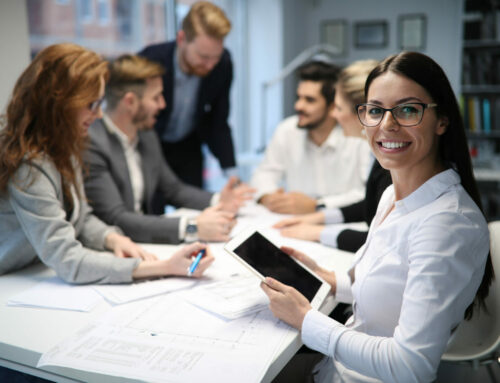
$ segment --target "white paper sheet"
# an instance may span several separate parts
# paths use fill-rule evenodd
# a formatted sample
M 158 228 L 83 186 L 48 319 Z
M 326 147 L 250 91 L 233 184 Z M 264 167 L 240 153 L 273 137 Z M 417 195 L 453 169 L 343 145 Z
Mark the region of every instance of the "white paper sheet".
M 88 312 L 102 300 L 101 296 L 94 291 L 90 286 L 71 285 L 66 283 L 58 277 L 54 277 L 38 283 L 31 288 L 10 298 L 6 305 L 10 306 L 14 306 L 55 309 L 79 311 Z
M 198 307 L 228 319 L 235 319 L 264 309 L 269 305 L 269 300 L 260 287 L 261 280 L 254 275 L 231 277 L 225 280 L 194 288 L 185 293 L 184 296 L 189 302 Z
M 196 283 L 196 279 L 184 278 L 168 277 L 164 279 L 140 281 L 131 284 L 113 285 L 92 285 L 93 289 L 109 302 L 113 304 L 122 304 L 159 295 L 192 287 Z
M 251 226 L 257 229 L 271 228 L 276 223 L 281 220 L 291 216 L 271 212 L 262 205 L 254 203 L 248 203 L 243 207 L 242 207 L 238 213 L 237 223 L 231 232 L 231 237 L 234 237 L 247 227 Z
M 231 321 L 224 321 L 191 305 L 175 294 L 170 294 L 149 300 L 114 307 L 103 320 L 88 326 L 43 355 L 38 363 L 38 367 L 49 366 L 60 366 L 117 376 L 125 376 L 131 379 L 139 379 L 151 382 L 196 382 L 200 381 L 228 382 L 251 383 L 261 381 L 276 351 L 284 337 L 295 331 L 272 316 L 269 309 Z

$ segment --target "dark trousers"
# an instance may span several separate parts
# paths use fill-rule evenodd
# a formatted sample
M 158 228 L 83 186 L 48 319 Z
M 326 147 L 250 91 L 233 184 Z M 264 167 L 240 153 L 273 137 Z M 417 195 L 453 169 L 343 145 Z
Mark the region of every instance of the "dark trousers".
M 314 377 L 313 370 L 317 363 L 319 363 L 323 357 L 323 355 L 319 353 L 315 352 L 313 353 L 297 353 L 274 379 L 271 383 L 314 383 Z
M 166 142 L 162 142 L 162 147 L 164 156 L 167 162 L 177 176 L 185 183 L 202 188 L 203 186 L 203 157 L 201 147 L 201 143 L 196 133 L 195 133 L 178 142 L 172 143 Z

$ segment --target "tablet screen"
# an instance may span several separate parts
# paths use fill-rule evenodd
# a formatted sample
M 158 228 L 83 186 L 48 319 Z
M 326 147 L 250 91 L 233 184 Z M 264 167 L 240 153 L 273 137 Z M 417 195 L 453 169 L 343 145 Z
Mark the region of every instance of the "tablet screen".
M 258 232 L 255 232 L 250 236 L 241 244 L 233 250 L 236 254 L 257 270 L 264 276 L 269 276 L 287 285 L 292 286 L 299 291 L 311 302 L 317 291 L 321 288 L 322 282 L 296 262 L 292 258 L 277 247 Z

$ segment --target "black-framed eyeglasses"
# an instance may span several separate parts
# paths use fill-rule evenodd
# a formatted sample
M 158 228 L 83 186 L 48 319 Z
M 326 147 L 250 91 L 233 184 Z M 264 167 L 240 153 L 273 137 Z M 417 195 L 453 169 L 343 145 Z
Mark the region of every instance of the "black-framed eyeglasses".
M 362 104 L 356 105 L 356 109 L 359 120 L 361 124 L 367 127 L 375 127 L 381 122 L 386 112 L 390 112 L 400 126 L 409 127 L 418 125 L 422 120 L 425 109 L 430 108 L 437 107 L 437 104 L 433 103 L 429 104 L 411 102 L 413 103 L 406 103 L 398 105 L 392 108 L 382 108 L 381 106 L 373 104 Z
M 102 104 L 104 101 L 104 96 L 97 100 L 96 100 L 89 104 L 89 106 L 88 106 L 90 111 L 95 113 Z

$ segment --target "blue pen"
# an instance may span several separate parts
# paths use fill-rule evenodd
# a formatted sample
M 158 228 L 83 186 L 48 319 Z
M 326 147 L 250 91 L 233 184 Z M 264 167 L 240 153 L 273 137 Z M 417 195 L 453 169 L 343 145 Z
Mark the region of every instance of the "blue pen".
M 200 250 L 193 262 L 191 264 L 188 270 L 188 274 L 186 275 L 190 276 L 193 274 L 202 258 L 205 253 L 205 249 L 201 249 L 203 250 Z

